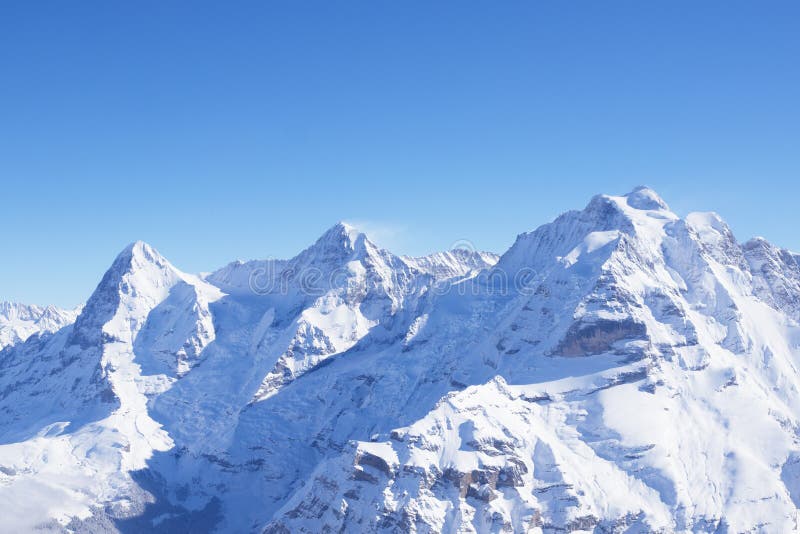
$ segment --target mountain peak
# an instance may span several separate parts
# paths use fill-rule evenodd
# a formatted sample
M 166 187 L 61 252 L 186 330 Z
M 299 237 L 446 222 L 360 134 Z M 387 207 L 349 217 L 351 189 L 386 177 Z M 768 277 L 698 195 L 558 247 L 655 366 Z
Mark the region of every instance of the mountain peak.
M 340 221 L 327 230 L 315 243 L 311 248 L 332 251 L 354 252 L 365 247 L 365 243 L 369 241 L 366 235 L 347 222 Z
M 72 340 L 83 346 L 97 343 L 103 326 L 107 322 L 114 316 L 123 297 L 134 299 L 158 301 L 182 274 L 151 246 L 142 241 L 137 241 L 125 247 L 118 255 L 103 277 L 76 321 Z
M 345 221 L 338 221 L 332 228 L 348 233 L 360 233 L 356 227 L 352 224 Z
M 624 195 L 627 200 L 628 206 L 641 210 L 670 210 L 665 201 L 652 189 L 646 186 L 638 186 L 629 193 Z
M 162 268 L 171 267 L 171 265 L 158 251 L 144 241 L 138 240 L 126 246 L 117 256 L 113 262 L 106 275 L 111 275 L 115 280 L 126 273 L 134 272 L 149 266 L 153 266 L 160 269 Z
M 138 240 L 127 245 L 118 255 L 117 260 L 122 259 L 126 261 L 133 260 L 148 262 L 158 262 L 164 260 L 163 256 L 149 244 L 140 240 Z
M 339 221 L 323 234 L 323 237 L 327 236 L 340 237 L 346 237 L 353 241 L 357 240 L 360 236 L 364 236 L 365 234 L 359 230 L 353 225 L 344 221 Z

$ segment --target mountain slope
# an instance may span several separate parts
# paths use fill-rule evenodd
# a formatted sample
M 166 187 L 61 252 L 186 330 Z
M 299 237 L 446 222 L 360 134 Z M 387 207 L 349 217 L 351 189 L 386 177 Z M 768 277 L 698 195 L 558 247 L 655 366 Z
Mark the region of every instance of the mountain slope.
M 233 263 L 201 278 L 180 272 L 148 245 L 137 242 L 119 255 L 73 325 L 4 350 L 0 363 L 0 510 L 8 528 L 137 532 L 398 532 L 603 531 L 622 532 L 795 531 L 800 500 L 800 326 L 800 269 L 797 256 L 757 238 L 740 245 L 719 215 L 703 212 L 679 218 L 654 191 L 639 187 L 625 196 L 597 195 L 583 210 L 571 211 L 519 238 L 502 257 L 461 250 L 418 258 L 396 257 L 347 224 L 338 224 L 293 259 Z

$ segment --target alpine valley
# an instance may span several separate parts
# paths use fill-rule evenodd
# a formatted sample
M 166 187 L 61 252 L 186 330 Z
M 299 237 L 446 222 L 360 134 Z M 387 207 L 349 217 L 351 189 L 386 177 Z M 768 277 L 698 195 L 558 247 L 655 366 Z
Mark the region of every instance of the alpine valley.
M 185 274 L 144 242 L 133 243 L 119 254 L 83 307 L 73 311 L 2 304 L 0 311 L 0 532 L 209 532 L 234 533 L 411 532 L 791 532 L 800 528 L 800 257 L 758 238 L 739 244 L 724 221 L 713 213 L 674 214 L 654 191 L 641 187 L 624 196 L 596 195 L 582 211 L 570 211 L 518 239 L 502 256 L 462 249 L 415 258 L 394 255 L 346 224 L 337 224 L 293 259 L 235 262 L 207 275 Z

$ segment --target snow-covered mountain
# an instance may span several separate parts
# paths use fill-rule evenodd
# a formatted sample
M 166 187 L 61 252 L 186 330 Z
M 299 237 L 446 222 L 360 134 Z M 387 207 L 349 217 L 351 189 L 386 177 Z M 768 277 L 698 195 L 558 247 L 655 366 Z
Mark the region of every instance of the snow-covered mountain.
M 33 335 L 43 333 L 52 333 L 74 322 L 81 308 L 67 310 L 52 306 L 43 307 L 12 302 L 0 301 L 0 350 L 7 346 L 26 340 Z
M 800 257 L 758 238 L 740 245 L 719 215 L 698 212 L 680 219 L 653 190 L 638 188 L 625 196 L 595 196 L 583 210 L 568 212 L 518 239 L 503 256 L 460 250 L 418 258 L 396 256 L 348 225 L 338 224 L 293 259 L 235 262 L 202 277 L 183 273 L 146 244 L 136 243 L 120 253 L 73 324 L 0 351 L 0 514 L 2 529 L 92 532 L 788 532 L 800 529 Z

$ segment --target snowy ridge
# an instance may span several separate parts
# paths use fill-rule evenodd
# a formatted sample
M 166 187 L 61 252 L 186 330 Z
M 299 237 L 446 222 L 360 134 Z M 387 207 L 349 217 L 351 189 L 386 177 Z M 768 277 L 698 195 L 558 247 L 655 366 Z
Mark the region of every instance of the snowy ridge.
M 431 274 L 437 281 L 454 280 L 459 280 L 477 275 L 478 273 L 495 265 L 500 257 L 492 253 L 473 251 L 463 248 L 455 248 L 449 251 L 435 253 L 427 256 L 417 257 L 402 257 L 405 262 L 419 270 Z
M 679 218 L 653 190 L 639 187 L 625 196 L 597 195 L 585 206 L 521 236 L 503 256 L 459 250 L 418 258 L 399 257 L 379 247 L 353 227 L 339 223 L 293 259 L 235 262 L 201 278 L 181 272 L 145 243 L 134 243 L 119 255 L 73 324 L 4 349 L 0 363 L 0 512 L 6 528 L 106 532 L 704 532 L 796 532 L 800 499 L 800 269 L 798 256 L 757 238 L 740 245 L 719 215 L 701 212 Z

